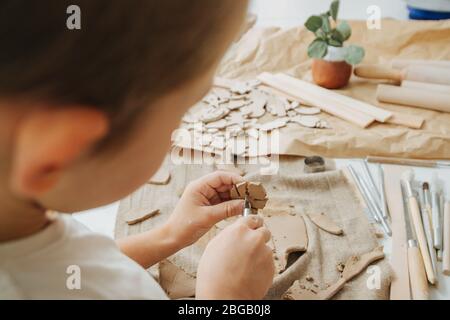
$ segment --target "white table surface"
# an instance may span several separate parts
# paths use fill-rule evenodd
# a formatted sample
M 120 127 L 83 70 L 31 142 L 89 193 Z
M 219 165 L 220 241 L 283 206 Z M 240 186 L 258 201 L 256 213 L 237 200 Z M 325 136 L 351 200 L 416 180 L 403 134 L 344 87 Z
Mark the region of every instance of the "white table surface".
M 282 27 L 290 27 L 303 24 L 310 15 L 319 13 L 327 10 L 328 6 L 331 1 L 303 0 L 252 0 L 250 6 L 250 11 L 258 16 L 257 26 L 270 26 L 274 25 Z M 379 6 L 382 18 L 393 18 L 402 20 L 407 18 L 406 4 L 400 0 L 341 0 L 341 18 L 346 19 L 358 19 L 365 20 L 367 17 L 367 10 L 368 6 L 375 5 Z M 74 215 L 76 219 L 88 226 L 91 230 L 113 237 L 115 221 L 119 203 L 115 203 L 108 206 L 79 213 Z M 435 169 L 413 168 L 418 180 L 430 180 L 435 171 L 439 174 L 440 179 L 447 181 L 447 189 L 450 188 L 450 169 Z M 431 290 L 431 299 L 450 299 L 450 277 L 445 277 L 439 271 L 439 283 L 437 287 Z M 336 160 L 337 167 L 341 168 L 349 164 L 353 164 L 358 171 L 362 173 L 359 161 L 355 160 Z M 389 239 L 384 241 L 386 254 L 389 255 L 391 243 Z M 441 270 L 440 262 L 437 270 Z

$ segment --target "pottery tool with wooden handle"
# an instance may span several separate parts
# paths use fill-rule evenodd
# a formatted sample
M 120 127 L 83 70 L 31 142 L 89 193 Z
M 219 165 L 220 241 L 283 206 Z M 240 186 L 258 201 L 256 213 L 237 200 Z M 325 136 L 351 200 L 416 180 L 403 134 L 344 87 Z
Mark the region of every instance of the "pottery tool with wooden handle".
M 450 200 L 447 200 L 444 206 L 444 231 L 443 252 L 443 256 L 442 260 L 443 266 L 443 273 L 448 276 L 450 275 Z
M 434 242 L 433 244 L 435 249 L 442 249 L 442 242 L 443 236 L 442 231 L 440 209 L 440 195 L 435 186 L 434 186 L 433 190 L 431 194 L 432 202 L 432 210 L 433 232 L 433 236 Z
M 408 266 L 411 291 L 413 300 L 428 300 L 429 296 L 429 291 L 427 278 L 422 256 L 419 248 L 418 247 L 418 243 L 414 234 L 410 213 L 408 210 L 408 200 L 406 194 L 405 187 L 402 183 L 401 187 L 404 206 L 404 216 L 406 229 L 407 249 Z
M 420 211 L 417 199 L 414 195 L 411 183 L 414 175 L 412 169 L 403 174 L 402 181 L 407 199 L 409 211 L 411 215 L 411 220 L 413 224 L 415 233 L 417 237 L 417 241 L 419 246 L 420 252 L 422 256 L 428 280 L 432 284 L 436 284 L 436 276 L 434 272 L 430 255 L 428 249 L 426 236 L 425 234 Z
M 450 94 L 433 91 L 428 90 L 388 85 L 379 85 L 376 94 L 378 101 L 388 103 L 403 105 L 444 112 L 450 112 Z
M 450 94 L 450 85 L 443 85 L 426 83 L 414 81 L 403 81 L 402 83 L 402 87 L 407 88 L 417 89 L 430 91 L 431 92 L 436 92 Z M 450 68 L 449 71 L 450 73 Z
M 440 67 L 425 66 L 421 65 L 410 66 L 402 70 L 399 70 L 377 65 L 363 65 L 355 68 L 354 72 L 356 76 L 364 78 L 382 80 L 391 80 L 398 84 L 405 80 L 444 85 L 450 85 L 450 72 L 443 72 L 442 68 Z

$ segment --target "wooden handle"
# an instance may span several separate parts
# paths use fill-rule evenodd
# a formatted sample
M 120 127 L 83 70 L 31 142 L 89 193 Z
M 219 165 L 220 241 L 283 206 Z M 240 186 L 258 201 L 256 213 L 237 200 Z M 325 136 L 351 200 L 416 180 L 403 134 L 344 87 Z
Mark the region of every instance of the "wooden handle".
M 388 80 L 392 80 L 400 84 L 403 79 L 402 72 L 397 70 L 381 66 L 373 65 L 366 65 L 364 66 L 360 66 L 355 68 L 354 74 L 359 77 L 373 79 Z
M 444 215 L 444 227 L 443 225 L 444 232 L 443 253 L 443 272 L 446 276 L 450 275 L 450 202 L 446 202 L 445 204 Z
M 412 220 L 413 222 L 414 228 L 419 246 L 420 252 L 422 256 L 425 269 L 428 280 L 431 284 L 436 284 L 436 276 L 433 269 L 431 258 L 429 254 L 425 233 L 417 200 L 415 197 L 409 197 L 409 207 L 411 211 Z
M 420 249 L 417 246 L 413 247 L 408 247 L 408 261 L 409 273 L 412 295 L 413 300 L 428 300 L 429 296 L 429 291 L 426 273 L 421 254 Z
M 403 105 L 445 112 L 450 112 L 450 94 L 421 89 L 386 85 L 379 85 L 376 94 L 378 101 L 383 102 Z

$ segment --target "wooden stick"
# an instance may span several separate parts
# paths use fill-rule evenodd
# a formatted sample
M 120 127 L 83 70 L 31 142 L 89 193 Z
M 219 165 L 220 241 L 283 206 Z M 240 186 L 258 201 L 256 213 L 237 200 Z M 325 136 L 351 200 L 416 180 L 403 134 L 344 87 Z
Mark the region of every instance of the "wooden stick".
M 374 156 L 368 156 L 366 160 L 370 163 L 379 163 L 397 165 L 410 166 L 414 166 L 432 168 L 450 168 L 450 161 L 428 160 L 411 159 L 401 158 L 382 157 Z
M 411 300 L 411 294 L 409 278 L 409 271 L 408 263 L 406 226 L 400 181 L 402 174 L 405 170 L 405 168 L 400 167 L 384 166 L 385 176 L 385 182 L 386 198 L 391 218 L 392 236 L 392 251 L 390 264 L 391 264 L 394 274 L 391 285 L 391 289 L 390 296 L 391 300 Z
M 333 100 L 346 105 L 355 111 L 364 113 L 374 118 L 378 121 L 383 123 L 392 117 L 392 113 L 388 111 L 374 106 L 369 104 L 335 92 L 327 89 L 322 88 L 318 86 L 305 81 L 299 80 L 284 74 L 277 74 L 276 78 L 283 80 L 287 82 L 294 83 L 303 89 L 303 91 L 307 91 L 319 97 L 325 96 Z
M 361 127 L 366 128 L 376 120 L 374 118 L 362 113 L 355 112 L 345 104 L 341 103 L 336 103 L 326 97 L 318 97 L 301 89 L 298 85 L 294 85 L 291 83 L 287 83 L 276 78 L 271 73 L 264 73 L 257 77 L 264 84 L 286 93 L 299 99 L 303 99 L 315 105 L 324 111 L 335 116 Z
M 444 217 L 444 233 L 443 254 L 443 271 L 444 275 L 450 276 L 450 201 L 445 202 Z

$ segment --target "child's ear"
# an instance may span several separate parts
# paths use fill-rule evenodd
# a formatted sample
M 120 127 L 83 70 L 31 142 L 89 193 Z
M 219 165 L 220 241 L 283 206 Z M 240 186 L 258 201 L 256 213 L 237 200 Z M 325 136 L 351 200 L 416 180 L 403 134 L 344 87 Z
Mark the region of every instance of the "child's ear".
M 15 141 L 13 146 L 11 184 L 14 191 L 20 196 L 33 198 L 50 190 L 57 182 L 63 171 L 72 163 L 87 151 L 108 133 L 109 122 L 107 116 L 102 112 L 94 109 L 79 107 L 65 108 L 58 109 L 50 109 L 33 111 L 23 117 L 16 128 Z

